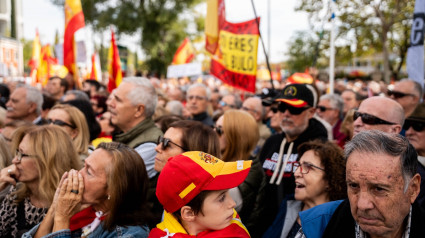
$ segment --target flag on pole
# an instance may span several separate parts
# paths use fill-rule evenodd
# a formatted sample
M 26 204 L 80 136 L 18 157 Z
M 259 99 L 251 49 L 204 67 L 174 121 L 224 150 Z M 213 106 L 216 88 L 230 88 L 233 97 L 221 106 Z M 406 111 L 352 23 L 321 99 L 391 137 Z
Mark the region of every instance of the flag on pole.
M 183 42 L 178 48 L 173 58 L 172 64 L 183 64 L 190 63 L 194 57 L 195 56 L 193 47 L 189 38 L 187 36 Z
M 31 69 L 30 74 L 31 80 L 31 84 L 34 86 L 38 83 L 37 78 L 37 70 L 39 66 L 40 62 L 40 59 L 41 45 L 38 30 L 36 30 L 36 35 L 33 41 L 33 44 L 32 55 L 31 59 L 28 63 Z
M 219 32 L 221 28 L 225 22 L 225 5 L 224 0 L 207 0 L 207 13 L 205 21 L 205 31 L 206 39 L 205 46 L 206 50 L 212 54 L 215 54 L 216 50 L 217 50 L 219 37 Z
M 76 85 L 81 86 L 78 79 L 78 75 L 76 63 L 76 47 L 74 37 L 75 32 L 81 28 L 85 26 L 83 13 L 80 0 L 66 0 L 64 8 L 65 8 L 65 28 L 63 50 L 64 60 L 64 64 L 67 68 L 70 73 L 73 74 Z
M 410 46 L 407 53 L 407 58 L 406 62 L 407 70 L 409 78 L 417 82 L 424 88 L 424 41 L 425 19 L 425 0 L 416 0 L 415 5 L 413 22 L 412 22 L 410 42 Z
M 114 33 L 111 28 L 111 44 L 109 49 L 108 60 L 108 70 L 109 74 L 108 91 L 110 92 L 117 87 L 118 87 L 122 80 L 122 75 L 121 64 L 119 56 L 118 48 L 116 43 Z
M 98 53 L 94 52 L 91 57 L 92 68 L 91 66 L 91 68 L 90 79 L 94 79 L 98 81 L 101 81 L 101 71 L 100 66 Z
M 46 85 L 50 77 L 54 75 L 52 73 L 53 69 L 53 65 L 57 65 L 57 59 L 52 56 L 52 52 L 51 48 L 49 44 L 46 45 L 41 48 L 40 59 L 40 63 L 37 72 L 37 78 L 38 82 L 42 83 L 42 87 Z

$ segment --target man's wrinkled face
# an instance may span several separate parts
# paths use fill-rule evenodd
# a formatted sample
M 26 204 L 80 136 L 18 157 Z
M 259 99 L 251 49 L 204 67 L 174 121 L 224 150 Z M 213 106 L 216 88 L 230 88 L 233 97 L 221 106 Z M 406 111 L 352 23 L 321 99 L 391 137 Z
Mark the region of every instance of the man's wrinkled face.
M 6 105 L 7 107 L 7 112 L 6 116 L 9 118 L 16 119 L 23 119 L 35 111 L 35 109 L 33 105 L 35 103 L 31 102 L 27 103 L 26 96 L 26 89 L 24 88 L 18 88 L 13 91 L 13 92 L 10 97 L 9 100 Z
M 187 100 L 186 107 L 191 114 L 193 115 L 197 115 L 201 113 L 206 112 L 208 103 L 207 94 L 206 90 L 204 88 L 200 87 L 196 87 L 187 92 Z
M 361 229 L 373 237 L 391 237 L 401 229 L 404 230 L 403 221 L 409 213 L 412 201 L 409 195 L 411 190 L 404 191 L 405 182 L 402 175 L 400 165 L 400 158 L 384 154 L 379 154 L 367 152 L 360 152 L 354 151 L 347 159 L 346 173 L 347 189 L 352 214 L 355 221 L 360 225 Z

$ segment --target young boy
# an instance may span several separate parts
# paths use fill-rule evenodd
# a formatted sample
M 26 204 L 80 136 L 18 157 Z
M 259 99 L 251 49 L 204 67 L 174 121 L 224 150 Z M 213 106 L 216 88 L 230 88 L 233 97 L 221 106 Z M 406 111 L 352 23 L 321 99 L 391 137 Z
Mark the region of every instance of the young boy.
M 160 223 L 149 233 L 149 238 L 170 237 L 176 238 L 193 237 L 237 237 L 250 238 L 249 233 L 241 222 L 234 208 L 235 203 L 229 194 L 228 189 L 235 187 L 242 183 L 248 174 L 251 166 L 251 161 L 224 162 L 212 155 L 197 151 L 192 151 L 170 158 L 160 174 L 158 180 L 156 194 L 160 202 L 164 207 L 164 220 Z

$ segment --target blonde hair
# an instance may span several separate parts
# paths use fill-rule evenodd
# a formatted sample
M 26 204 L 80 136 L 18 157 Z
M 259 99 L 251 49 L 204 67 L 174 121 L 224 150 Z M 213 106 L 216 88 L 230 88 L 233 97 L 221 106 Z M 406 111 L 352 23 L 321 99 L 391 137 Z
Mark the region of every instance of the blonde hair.
M 13 157 L 9 147 L 6 141 L 3 136 L 0 136 L 0 169 L 2 169 L 10 165 Z
M 88 124 L 84 115 L 79 109 L 71 105 L 67 104 L 57 104 L 50 110 L 60 109 L 66 111 L 69 116 L 71 125 L 74 125 L 76 129 L 78 132 L 77 136 L 73 139 L 73 143 L 78 153 L 79 154 L 88 155 L 88 146 L 90 142 L 90 136 L 89 131 Z
M 12 147 L 14 151 L 19 148 L 19 145 L 25 136 L 28 136 L 29 143 L 28 145 L 29 149 L 28 154 L 35 155 L 35 159 L 39 177 L 38 191 L 42 200 L 52 202 L 55 191 L 63 174 L 67 171 L 74 169 L 78 170 L 82 167 L 82 163 L 68 134 L 58 126 L 46 126 L 36 126 L 22 127 L 16 130 L 12 143 Z M 23 186 L 19 186 L 16 192 L 17 198 L 15 202 L 19 202 L 29 195 L 30 193 L 24 183 L 19 183 Z
M 256 121 L 250 113 L 240 110 L 227 110 L 223 115 L 223 129 L 224 135 L 227 141 L 227 144 L 222 156 L 222 160 L 226 162 L 240 160 L 247 160 L 254 149 L 259 139 L 259 134 L 258 125 Z

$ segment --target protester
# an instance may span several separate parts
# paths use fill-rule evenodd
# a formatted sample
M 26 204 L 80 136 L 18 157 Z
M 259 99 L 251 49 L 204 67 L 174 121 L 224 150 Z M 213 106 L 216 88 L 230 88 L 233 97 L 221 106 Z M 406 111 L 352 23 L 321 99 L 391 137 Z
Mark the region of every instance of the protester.
M 357 93 L 350 89 L 345 89 L 341 94 L 344 104 L 343 111 L 344 116 L 346 115 L 349 110 L 356 109 L 358 108 L 361 102 L 361 96 Z
M 6 119 L 6 123 L 16 120 L 23 120 L 31 122 L 36 125 L 41 119 L 41 113 L 43 101 L 43 97 L 41 93 L 37 88 L 25 85 L 20 85 L 11 93 L 9 100 L 6 104 L 7 108 Z
M 61 127 L 70 137 L 78 153 L 81 160 L 84 161 L 88 157 L 89 153 L 89 131 L 88 126 L 83 113 L 77 108 L 71 105 L 63 104 L 58 104 L 53 107 L 48 114 L 47 119 L 48 124 L 52 124 Z
M 96 117 L 100 117 L 106 110 L 107 112 L 107 107 L 106 103 L 107 97 L 102 95 L 96 95 L 90 98 L 90 103 L 94 112 L 96 116 Z
M 111 100 L 107 102 L 108 109 L 111 113 L 111 122 L 123 132 L 115 135 L 112 140 L 123 143 L 136 150 L 144 161 L 148 174 L 148 178 L 153 178 L 157 173 L 154 169 L 155 156 L 156 156 L 155 148 L 159 136 L 163 134 L 161 130 L 155 125 L 152 119 L 157 103 L 157 95 L 155 89 L 147 78 L 140 77 L 128 77 L 123 79 L 123 82 L 113 91 Z
M 411 115 L 411 114 L 415 109 L 422 99 L 423 93 L 422 85 L 415 81 L 407 78 L 408 79 L 403 79 L 394 85 L 394 89 L 387 92 L 388 96 L 399 103 L 403 108 L 406 118 Z
M 4 137 L 0 136 L 0 170 L 10 165 L 13 158 L 11 151 Z
M 63 98 L 62 97 L 62 102 L 66 102 L 72 100 L 83 100 L 90 101 L 88 94 L 80 90 L 68 90 L 65 94 Z
M 101 85 L 97 80 L 93 79 L 88 79 L 83 82 L 83 90 L 89 97 L 93 97 L 97 95 L 101 87 Z
M 158 128 L 160 128 L 163 133 L 165 133 L 168 129 L 170 125 L 171 124 L 177 121 L 184 120 L 184 118 L 180 116 L 174 115 L 165 115 L 160 117 L 159 117 L 154 120 Z
M 348 200 L 338 201 L 323 204 L 306 211 L 300 212 L 300 217 L 306 221 L 299 233 L 305 233 L 301 237 L 425 237 L 425 218 L 423 210 L 415 200 L 419 194 L 421 177 L 417 172 L 417 155 L 414 148 L 403 136 L 393 133 L 387 133 L 375 130 L 359 132 L 345 147 L 346 167 L 346 176 Z
M 79 109 L 83 114 L 88 126 L 89 130 L 89 140 L 90 142 L 97 138 L 100 133 L 101 133 L 101 129 L 99 124 L 96 119 L 95 114 L 93 110 L 89 101 L 76 99 L 74 100 L 70 100 L 62 103 L 64 104 L 68 104 L 73 106 Z
M 233 109 L 237 109 L 241 108 L 242 104 L 240 97 L 237 96 L 233 94 L 229 94 L 224 96 L 223 96 L 221 100 L 218 105 L 220 110 L 224 113 L 225 112 L 228 110 Z
M 319 116 L 328 123 L 329 123 L 332 128 L 333 139 L 339 146 L 343 147 L 348 137 L 340 131 L 341 126 L 342 122 L 343 108 L 343 101 L 340 95 L 334 94 L 326 94 L 321 96 L 316 111 Z
M 36 226 L 22 237 L 100 237 L 147 237 L 149 231 L 146 225 L 147 220 L 146 197 L 148 186 L 148 179 L 146 169 L 142 160 L 136 151 L 120 143 L 112 142 L 110 143 L 101 143 L 95 151 L 86 159 L 84 168 L 79 171 L 71 170 L 63 175 L 53 203 L 41 224 Z M 82 207 L 88 207 L 81 211 Z
M 295 195 L 287 197 L 282 203 L 277 216 L 272 225 L 262 237 L 295 237 L 298 231 L 301 227 L 304 221 L 299 219 L 298 212 L 307 210 L 318 205 L 331 201 L 347 198 L 346 190 L 345 173 L 345 161 L 343 152 L 337 145 L 332 142 L 311 141 L 301 144 L 298 149 L 298 161 L 291 164 L 294 172 L 296 186 Z
M 68 84 L 66 80 L 57 76 L 52 76 L 54 77 L 50 77 L 45 88 L 50 97 L 54 98 L 57 101 L 61 100 L 65 93 L 68 89 Z
M 0 171 L 0 190 L 8 192 L 0 204 L 0 237 L 20 237 L 21 234 L 40 222 L 43 218 L 53 200 L 55 190 L 59 183 L 61 175 L 69 169 L 81 169 L 81 162 L 69 136 L 61 129 L 55 126 L 32 126 L 18 128 L 12 142 L 12 148 L 16 153 L 12 161 L 13 164 L 5 168 Z
M 235 187 L 244 181 L 250 169 L 251 161 L 224 162 L 212 155 L 197 151 L 192 151 L 170 158 L 159 175 L 156 195 L 164 208 L 164 220 L 155 227 L 148 236 L 152 238 L 166 237 L 170 234 L 176 237 L 250 237 L 234 209 L 235 203 L 229 195 L 228 189 Z
M 198 83 L 190 86 L 187 91 L 187 99 L 186 108 L 189 114 L 189 118 L 196 121 L 199 121 L 209 126 L 214 126 L 214 123 L 209 114 L 208 116 L 207 109 L 208 105 L 210 96 L 210 90 L 203 84 Z
M 5 140 L 8 147 L 11 148 L 12 146 L 13 133 L 19 128 L 25 126 L 31 126 L 32 124 L 31 122 L 22 120 L 15 120 L 5 124 L 3 128 L 1 130 L 1 134 L 2 136 Z

